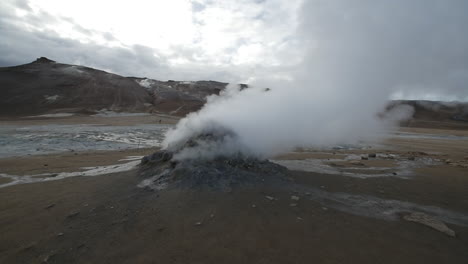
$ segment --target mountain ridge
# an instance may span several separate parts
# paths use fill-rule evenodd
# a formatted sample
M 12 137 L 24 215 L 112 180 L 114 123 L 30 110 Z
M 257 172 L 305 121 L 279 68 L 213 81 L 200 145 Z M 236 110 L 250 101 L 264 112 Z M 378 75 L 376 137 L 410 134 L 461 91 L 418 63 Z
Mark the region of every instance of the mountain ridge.
M 127 77 L 84 66 L 59 63 L 45 57 L 41 57 L 30 63 L 8 67 L 0 67 L 0 117 L 27 116 L 62 113 L 85 114 L 94 114 L 104 110 L 119 112 L 140 112 L 168 114 L 178 116 L 184 116 L 201 108 L 206 102 L 206 97 L 215 94 L 219 94 L 229 83 L 210 81 L 161 81 L 149 78 Z M 433 126 L 433 122 L 446 123 L 453 127 L 468 128 L 468 103 L 458 102 L 442 102 L 418 100 L 390 100 L 385 112 L 399 105 L 408 105 L 414 109 L 414 113 L 410 119 L 400 125 L 422 127 Z M 239 84 L 242 89 L 249 87 L 245 84 Z

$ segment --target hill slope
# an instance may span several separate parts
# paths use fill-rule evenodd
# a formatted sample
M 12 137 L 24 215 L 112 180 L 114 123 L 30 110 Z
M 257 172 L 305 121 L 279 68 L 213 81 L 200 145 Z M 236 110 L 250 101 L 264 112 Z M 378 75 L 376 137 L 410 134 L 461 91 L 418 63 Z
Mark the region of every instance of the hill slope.
M 34 115 L 55 112 L 83 112 L 99 110 L 104 108 L 119 111 L 143 111 L 153 100 L 146 90 L 135 82 L 128 78 L 87 67 L 57 63 L 42 57 L 34 62 L 20 66 L 0 68 L 0 111 L 0 115 Z

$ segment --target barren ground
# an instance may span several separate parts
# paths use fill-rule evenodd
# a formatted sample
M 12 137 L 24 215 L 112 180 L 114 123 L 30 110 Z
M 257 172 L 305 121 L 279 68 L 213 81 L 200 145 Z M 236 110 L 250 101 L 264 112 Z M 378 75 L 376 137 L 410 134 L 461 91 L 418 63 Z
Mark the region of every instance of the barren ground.
M 468 143 L 466 130 L 402 128 L 400 132 L 413 134 L 392 137 L 378 147 L 358 149 L 304 150 L 274 158 L 297 169 L 290 172 L 291 187 L 275 188 L 267 184 L 256 189 L 235 189 L 230 192 L 183 190 L 150 191 L 136 187 L 141 180 L 137 174 L 137 169 L 91 177 L 69 177 L 64 179 L 14 185 L 0 189 L 0 263 L 468 263 L 468 215 Z M 155 149 L 140 149 L 129 150 L 79 152 L 0 159 L 0 173 L 20 176 L 46 173 L 77 172 L 80 168 L 127 163 L 123 159 L 129 156 L 140 156 L 152 153 Z M 440 209 L 442 219 L 456 234 L 455 238 L 420 224 L 382 215 L 389 203 L 397 209 L 409 202 L 415 211 L 430 205 L 434 212 Z M 33 124 L 66 123 L 125 125 L 159 122 L 160 117 L 143 117 L 113 118 L 74 117 L 58 119 L 2 121 L 1 124 Z M 339 200 L 348 195 L 355 199 L 347 205 L 349 199 Z M 0 185 L 10 180 L 0 176 Z M 168 117 L 161 122 L 176 122 Z

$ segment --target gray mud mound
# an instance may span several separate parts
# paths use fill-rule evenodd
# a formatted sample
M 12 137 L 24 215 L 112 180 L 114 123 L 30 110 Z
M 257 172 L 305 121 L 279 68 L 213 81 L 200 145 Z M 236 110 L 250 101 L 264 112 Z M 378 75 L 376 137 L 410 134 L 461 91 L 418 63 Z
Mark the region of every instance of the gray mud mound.
M 214 190 L 229 191 L 237 187 L 253 187 L 259 184 L 284 184 L 286 181 L 284 176 L 288 170 L 284 167 L 273 163 L 267 160 L 262 160 L 244 157 L 240 155 L 233 157 L 220 157 L 210 160 L 195 159 L 180 161 L 172 161 L 173 153 L 168 151 L 162 150 L 151 155 L 145 156 L 142 160 L 140 168 L 140 174 L 144 179 L 138 187 L 142 187 L 157 190 L 168 188 L 179 188 L 202 189 L 208 188 Z

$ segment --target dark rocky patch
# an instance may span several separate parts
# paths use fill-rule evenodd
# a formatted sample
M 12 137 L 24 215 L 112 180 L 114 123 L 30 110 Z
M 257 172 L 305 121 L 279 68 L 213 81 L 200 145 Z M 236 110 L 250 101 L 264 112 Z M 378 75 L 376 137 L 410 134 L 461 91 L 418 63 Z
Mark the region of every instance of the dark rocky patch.
M 180 161 L 176 161 L 172 159 L 174 153 L 163 150 L 144 157 L 141 162 L 140 171 L 140 176 L 146 180 L 145 187 L 154 190 L 168 188 L 210 189 L 228 192 L 237 187 L 253 187 L 259 184 L 284 184 L 286 181 L 285 177 L 287 169 L 284 167 L 266 160 L 261 160 L 254 158 L 239 155 L 232 157 L 218 157 L 212 160 L 192 159 Z

